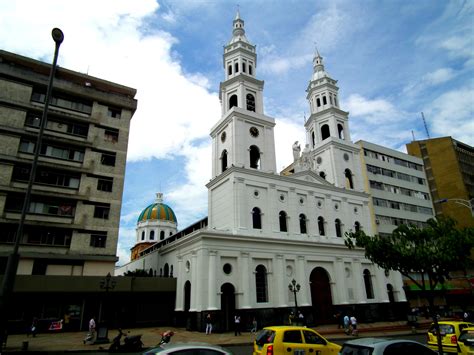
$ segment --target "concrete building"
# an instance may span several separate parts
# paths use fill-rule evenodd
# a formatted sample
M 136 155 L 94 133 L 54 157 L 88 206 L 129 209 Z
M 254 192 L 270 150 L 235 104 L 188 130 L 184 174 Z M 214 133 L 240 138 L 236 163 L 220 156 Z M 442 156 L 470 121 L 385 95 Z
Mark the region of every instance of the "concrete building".
M 365 184 L 365 190 L 372 196 L 369 203 L 374 231 L 379 235 L 388 235 L 401 224 L 414 224 L 421 228 L 425 226 L 427 219 L 434 217 L 433 202 L 430 195 L 430 191 L 423 166 L 423 160 L 395 150 L 361 140 L 355 143 L 361 147 L 362 167 Z
M 203 329 L 205 316 L 209 311 L 217 321 L 216 328 L 221 330 L 233 327 L 234 314 L 239 313 L 245 326 L 256 316 L 261 325 L 287 322 L 296 300 L 288 286 L 294 278 L 301 287 L 297 295 L 297 302 L 310 324 L 332 322 L 334 313 L 339 310 L 354 314 L 364 321 L 377 318 L 385 319 L 402 314 L 406 303 L 401 276 L 394 272 L 386 273 L 364 257 L 364 250 L 350 250 L 344 245 L 343 232 L 360 228 L 372 233 L 368 195 L 364 190 L 359 147 L 350 141 L 348 113 L 340 109 L 336 81 L 325 71 L 322 59 L 318 52 L 314 57 L 313 70 L 307 90 L 311 115 L 304 125 L 309 140 L 302 151 L 297 141 L 293 146 L 295 171 L 289 176 L 280 175 L 276 169 L 274 130 L 275 120 L 264 113 L 263 96 L 264 82 L 258 79 L 256 47 L 247 39 L 243 21 L 237 12 L 231 38 L 224 48 L 223 62 L 225 79 L 220 85 L 222 115 L 211 129 L 212 149 L 212 177 L 208 185 L 208 217 L 140 252 L 138 258 L 116 270 L 116 275 L 139 268 L 178 278 L 175 310 L 178 318 L 185 319 L 192 328 Z
M 117 259 L 116 253 L 130 121 L 137 106 L 134 89 L 59 67 L 56 74 L 47 123 L 41 147 L 36 177 L 19 251 L 21 256 L 18 269 L 19 275 L 47 275 L 102 276 L 112 272 Z M 0 231 L 0 270 L 5 268 L 7 257 L 11 251 L 22 208 L 44 104 L 50 68 L 49 64 L 4 51 L 0 51 Z
M 428 183 L 433 197 L 435 210 L 437 216 L 442 215 L 448 216 L 456 220 L 459 227 L 474 227 L 474 212 L 473 208 L 474 198 L 474 147 L 458 141 L 450 137 L 441 137 L 426 140 L 414 141 L 406 145 L 408 154 L 421 158 L 424 162 Z

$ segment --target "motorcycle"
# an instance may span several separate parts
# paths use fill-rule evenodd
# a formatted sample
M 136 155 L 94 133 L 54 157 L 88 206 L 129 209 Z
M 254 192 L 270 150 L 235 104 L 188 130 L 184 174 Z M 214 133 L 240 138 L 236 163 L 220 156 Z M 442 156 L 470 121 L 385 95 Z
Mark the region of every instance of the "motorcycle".
M 109 352 L 129 352 L 127 351 L 134 352 L 141 351 L 143 347 L 143 344 L 141 340 L 141 335 L 127 335 L 121 330 L 123 329 L 118 329 L 119 333 L 113 340 L 109 348 Z M 125 336 L 122 344 L 122 337 Z
M 174 334 L 174 332 L 169 330 L 162 333 L 161 334 L 161 339 L 157 346 L 161 347 L 161 345 L 166 344 L 170 342 L 171 338 Z

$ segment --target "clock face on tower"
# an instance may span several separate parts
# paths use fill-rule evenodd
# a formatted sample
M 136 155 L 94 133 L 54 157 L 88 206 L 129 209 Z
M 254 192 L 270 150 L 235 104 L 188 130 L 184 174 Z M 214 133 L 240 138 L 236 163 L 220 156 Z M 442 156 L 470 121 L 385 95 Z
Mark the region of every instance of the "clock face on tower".
M 258 137 L 259 133 L 259 130 L 255 127 L 251 127 L 249 130 L 251 136 L 254 137 Z

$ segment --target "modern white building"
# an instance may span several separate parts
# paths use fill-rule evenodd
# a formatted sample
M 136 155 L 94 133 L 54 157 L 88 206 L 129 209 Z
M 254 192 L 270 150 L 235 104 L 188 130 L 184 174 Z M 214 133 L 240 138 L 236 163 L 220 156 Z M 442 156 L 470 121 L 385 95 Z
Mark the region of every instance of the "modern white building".
M 362 148 L 362 167 L 365 177 L 366 191 L 370 193 L 371 199 L 369 206 L 371 206 L 374 229 L 378 235 L 388 235 L 401 224 L 413 224 L 421 228 L 425 226 L 428 219 L 434 217 L 434 210 L 422 159 L 398 151 L 361 140 L 356 143 Z
M 319 53 L 315 56 L 313 72 L 307 91 L 311 114 L 305 125 L 308 141 L 302 153 L 297 142 L 294 146 L 293 174 L 281 176 L 276 169 L 274 129 L 276 120 L 264 114 L 263 95 L 264 82 L 258 79 L 256 47 L 246 39 L 243 21 L 237 12 L 233 25 L 232 38 L 224 48 L 224 80 L 220 85 L 222 115 L 210 132 L 212 143 L 212 178 L 207 186 L 209 193 L 208 217 L 140 252 L 138 258 L 116 270 L 116 275 L 139 268 L 169 275 L 177 278 L 176 310 L 193 328 L 201 329 L 205 313 L 212 312 L 221 330 L 232 327 L 234 314 L 239 312 L 245 325 L 256 316 L 260 324 L 284 323 L 295 304 L 295 297 L 288 287 L 293 278 L 301 287 L 297 295 L 297 303 L 310 323 L 332 322 L 334 311 L 339 310 L 355 314 L 362 320 L 378 317 L 385 318 L 403 308 L 406 302 L 401 276 L 397 273 L 381 270 L 365 258 L 363 250 L 349 250 L 344 244 L 344 232 L 363 228 L 369 234 L 373 233 L 369 207 L 369 196 L 364 190 L 359 146 L 350 141 L 348 114 L 339 107 L 337 82 L 326 73 Z

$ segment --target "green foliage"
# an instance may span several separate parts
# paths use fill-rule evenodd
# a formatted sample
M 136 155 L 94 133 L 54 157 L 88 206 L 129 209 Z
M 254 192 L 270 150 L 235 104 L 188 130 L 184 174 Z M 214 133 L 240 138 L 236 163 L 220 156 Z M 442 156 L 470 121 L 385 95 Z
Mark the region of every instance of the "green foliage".
M 428 227 L 421 229 L 412 225 L 401 225 L 389 236 L 367 236 L 364 232 L 346 233 L 345 244 L 351 249 L 356 247 L 365 248 L 365 257 L 385 270 L 394 270 L 409 278 L 423 290 L 433 290 L 438 283 L 443 283 L 445 279 L 449 279 L 450 272 L 465 269 L 470 260 L 471 250 L 474 246 L 474 228 L 467 228 L 462 230 L 456 229 L 454 220 L 445 218 L 427 220 Z M 413 277 L 413 273 L 421 275 L 422 282 Z M 429 284 L 425 285 L 425 277 Z
M 133 271 L 128 271 L 124 273 L 124 276 L 135 277 L 148 277 L 153 276 L 153 275 L 146 271 L 142 269 L 136 269 Z

